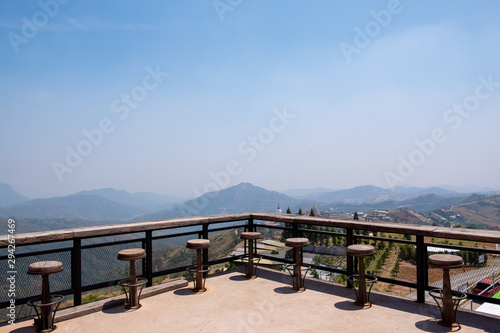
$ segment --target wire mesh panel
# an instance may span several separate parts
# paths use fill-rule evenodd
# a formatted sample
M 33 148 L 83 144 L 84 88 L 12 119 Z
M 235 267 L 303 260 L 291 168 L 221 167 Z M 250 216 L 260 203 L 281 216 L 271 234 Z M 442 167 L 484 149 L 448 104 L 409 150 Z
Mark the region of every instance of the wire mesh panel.
M 460 256 L 464 262 L 464 266 L 460 268 L 450 270 L 451 284 L 453 290 L 472 293 L 490 297 L 497 293 L 493 288 L 489 288 L 490 292 L 487 290 L 482 294 L 483 285 L 479 283 L 486 281 L 484 287 L 491 282 L 498 280 L 500 276 L 500 257 L 496 254 L 486 253 L 482 251 L 475 251 L 471 249 L 465 250 L 456 250 L 452 251 L 428 252 L 429 256 L 435 253 L 446 253 Z M 442 288 L 442 269 L 429 269 L 428 276 L 429 283 L 428 284 L 437 288 Z
M 211 242 L 211 246 L 208 250 L 209 261 L 213 261 L 227 257 L 232 253 L 236 245 L 241 241 L 239 237 L 238 233 L 236 229 L 226 231 L 209 233 L 209 238 Z
M 154 273 L 169 269 L 190 265 L 197 260 L 195 251 L 186 248 L 186 242 L 190 239 L 197 238 L 197 236 L 183 236 L 181 237 L 153 240 L 153 257 L 152 268 Z
M 117 259 L 118 252 L 125 249 L 132 248 L 142 248 L 142 242 L 138 241 L 135 241 L 130 243 L 82 249 L 81 261 L 82 279 L 82 286 L 86 286 L 108 281 L 118 280 L 129 276 L 129 262 L 125 261 L 121 261 Z M 140 260 L 136 260 L 136 275 L 142 275 L 142 265 Z
M 41 294 L 42 286 L 42 279 L 40 276 L 27 274 L 28 266 L 33 263 L 41 261 L 60 261 L 64 267 L 62 272 L 50 275 L 49 279 L 51 292 L 55 292 L 65 290 L 71 288 L 71 251 L 64 251 L 64 252 L 22 257 L 17 257 L 15 260 L 15 268 L 17 273 L 15 275 L 15 298 L 19 299 L 21 298 L 37 296 Z M 9 293 L 10 284 L 3 281 L 0 285 L 0 302 L 9 301 L 8 293 Z M 0 263 L 0 270 L 7 273 L 12 270 L 8 266 L 8 261 L 3 259 Z

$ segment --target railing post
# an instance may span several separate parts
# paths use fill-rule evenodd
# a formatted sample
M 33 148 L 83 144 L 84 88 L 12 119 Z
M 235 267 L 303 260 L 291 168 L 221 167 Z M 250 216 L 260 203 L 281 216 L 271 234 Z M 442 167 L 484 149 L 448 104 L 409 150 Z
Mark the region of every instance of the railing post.
M 73 238 L 73 248 L 71 254 L 71 280 L 72 288 L 74 291 L 74 306 L 81 305 L 82 300 L 81 297 L 81 238 Z
M 152 235 L 152 230 L 147 230 L 146 233 L 145 244 L 146 258 L 143 259 L 143 269 L 146 268 L 143 272 L 148 280 L 146 286 L 147 287 L 149 287 L 153 285 L 153 280 L 152 276 L 153 270 L 153 256 Z M 144 261 L 145 262 L 145 268 L 144 266 Z
M 418 235 L 416 237 L 416 250 L 417 272 L 417 303 L 425 303 L 425 288 L 426 282 L 425 284 L 426 278 L 426 258 L 425 253 L 426 251 L 424 241 L 424 236 Z
M 248 231 L 252 232 L 256 230 L 253 229 L 255 228 L 254 223 L 254 222 L 253 218 L 249 218 L 248 221 Z
M 299 237 L 299 233 L 298 228 L 299 224 L 294 222 L 292 225 L 292 237 L 294 238 Z
M 354 272 L 353 257 L 347 255 L 346 262 L 347 260 L 347 276 L 350 276 L 354 274 Z M 346 228 L 346 250 L 348 246 L 353 245 L 353 229 L 349 228 Z M 349 288 L 353 288 L 352 282 L 348 281 L 347 282 L 347 287 Z
M 208 239 L 208 230 L 209 224 L 203 224 L 202 229 L 202 238 L 204 239 Z M 203 265 L 208 265 L 209 260 L 208 253 L 208 249 L 203 249 Z

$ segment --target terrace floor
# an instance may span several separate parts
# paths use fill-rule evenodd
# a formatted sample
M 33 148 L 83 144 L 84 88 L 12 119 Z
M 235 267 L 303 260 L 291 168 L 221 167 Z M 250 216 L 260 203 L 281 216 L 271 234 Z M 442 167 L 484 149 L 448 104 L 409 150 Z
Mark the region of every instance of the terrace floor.
M 307 291 L 298 293 L 290 288 L 291 278 L 285 273 L 263 269 L 258 269 L 258 279 L 248 280 L 243 277 L 242 271 L 234 270 L 211 276 L 207 279 L 207 293 L 195 294 L 191 291 L 192 285 L 141 300 L 142 307 L 137 310 L 127 311 L 121 306 L 98 312 L 58 323 L 56 332 L 229 332 L 363 332 L 449 332 L 453 330 L 441 326 L 437 323 L 439 312 L 437 306 L 429 303 L 421 304 L 412 300 L 374 293 L 372 297 L 373 307 L 364 310 L 353 304 L 354 291 L 343 286 L 316 280 L 307 279 L 306 283 Z M 500 317 L 461 310 L 457 316 L 461 327 L 452 331 L 467 332 L 500 332 Z M 0 326 L 0 333 L 35 333 L 31 320 L 18 323 L 14 326 Z

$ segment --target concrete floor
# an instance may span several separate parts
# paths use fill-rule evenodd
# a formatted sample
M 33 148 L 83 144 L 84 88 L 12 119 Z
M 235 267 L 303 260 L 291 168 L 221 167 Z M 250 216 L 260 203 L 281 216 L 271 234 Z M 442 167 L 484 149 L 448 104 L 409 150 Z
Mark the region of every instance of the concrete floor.
M 143 299 L 141 309 L 128 311 L 121 306 L 58 323 L 56 332 L 224 332 L 357 332 L 383 333 L 392 332 L 500 332 L 500 317 L 480 314 L 468 311 L 459 311 L 457 317 L 462 327 L 453 330 L 440 326 L 437 322 L 439 311 L 436 305 L 420 304 L 414 301 L 380 294 L 372 294 L 373 307 L 364 310 L 353 304 L 354 294 L 353 290 L 337 285 L 316 280 L 306 280 L 306 292 L 297 293 L 290 288 L 291 278 L 286 274 L 274 271 L 259 269 L 257 279 L 248 280 L 243 277 L 241 271 L 231 271 L 211 276 L 207 281 L 208 292 L 196 295 L 191 291 L 192 283 L 188 287 Z M 32 320 L 11 326 L 0 326 L 0 333 L 33 333 Z

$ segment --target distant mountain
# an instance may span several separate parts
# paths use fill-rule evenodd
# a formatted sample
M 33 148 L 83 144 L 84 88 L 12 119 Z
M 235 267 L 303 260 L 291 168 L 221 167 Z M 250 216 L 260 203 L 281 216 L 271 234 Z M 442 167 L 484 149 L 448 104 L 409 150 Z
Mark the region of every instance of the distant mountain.
M 144 210 L 128 206 L 123 205 L 95 195 L 78 195 L 74 196 L 58 197 L 46 199 L 37 199 L 6 207 L 0 208 L 0 216 L 15 218 L 37 218 L 41 219 L 48 218 L 72 218 L 85 219 L 97 221 L 124 221 L 132 218 L 137 215 L 144 213 Z
M 400 194 L 404 196 L 411 197 L 421 196 L 429 194 L 434 194 L 440 196 L 455 197 L 464 195 L 464 193 L 459 193 L 459 192 L 439 187 L 432 187 L 424 188 L 408 186 L 400 186 L 390 190 L 394 192 Z
M 130 193 L 124 190 L 118 190 L 111 188 L 102 188 L 104 189 L 99 189 L 87 191 L 82 191 L 74 194 L 71 196 L 91 195 L 95 195 L 126 206 L 136 207 L 149 212 L 163 210 L 172 207 L 174 203 L 183 201 L 181 199 L 170 196 L 146 192 Z
M 220 214 L 225 214 L 245 212 L 276 212 L 279 203 L 284 214 L 289 206 L 293 213 L 296 213 L 300 207 L 304 210 L 311 209 L 315 202 L 308 200 L 298 200 L 281 193 L 267 190 L 249 183 L 240 183 L 240 184 L 218 192 L 207 193 L 202 196 L 186 202 L 173 208 L 152 214 L 147 214 L 136 218 L 137 221 L 144 220 L 155 220 L 179 217 Z
M 318 187 L 319 188 L 311 189 L 292 189 L 280 192 L 284 194 L 297 199 L 309 199 L 314 200 L 316 199 L 323 194 L 328 192 L 332 192 L 335 190 Z
M 500 189 L 497 188 L 497 189 L 489 187 L 484 187 L 473 185 L 460 186 L 440 185 L 439 188 L 441 188 L 456 192 L 463 193 L 500 193 Z
M 29 199 L 23 196 L 14 190 L 13 190 L 11 186 L 7 184 L 0 183 L 0 207 L 8 206 L 12 205 L 26 201 L 30 200 Z
M 464 226 L 470 226 L 483 229 L 496 229 L 500 228 L 500 195 L 488 196 L 477 194 L 475 194 L 468 197 L 461 203 L 457 203 L 453 205 L 444 206 L 431 212 L 430 216 L 438 225 L 453 226 L 461 225 Z
M 363 186 L 360 186 L 349 189 L 340 190 L 324 193 L 316 198 L 319 202 L 351 203 L 349 204 L 379 203 L 389 201 L 400 201 L 427 195 L 432 194 L 445 197 L 457 197 L 464 196 L 464 194 L 436 187 L 424 188 L 414 187 L 408 186 L 386 189 L 370 185 Z
M 348 203 L 357 204 L 382 202 L 392 200 L 396 200 L 401 199 L 401 195 L 397 193 L 387 189 L 385 189 L 371 185 L 364 186 L 360 186 L 349 189 L 341 190 L 334 191 L 325 193 L 318 197 L 318 201 L 325 202 Z

